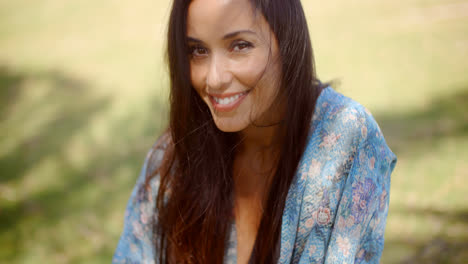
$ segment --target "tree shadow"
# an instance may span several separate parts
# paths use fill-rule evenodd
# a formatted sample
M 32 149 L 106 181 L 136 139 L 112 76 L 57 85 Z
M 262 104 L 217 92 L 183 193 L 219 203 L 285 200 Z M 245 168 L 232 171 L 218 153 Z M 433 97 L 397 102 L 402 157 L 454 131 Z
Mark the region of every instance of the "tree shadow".
M 2 190 L 9 189 L 15 189 L 15 197 L 6 198 L 0 195 L 0 239 L 4 245 L 0 251 L 0 259 L 19 254 L 22 244 L 23 237 L 17 226 L 25 221 L 29 221 L 39 214 L 46 219 L 53 219 L 60 216 L 54 214 L 54 210 L 60 210 L 60 202 L 68 190 L 81 187 L 86 185 L 87 177 L 74 177 L 70 175 L 74 169 L 63 160 L 56 163 L 62 168 L 63 175 L 56 175 L 57 178 L 70 179 L 68 183 L 69 188 L 54 192 L 42 191 L 23 198 L 21 185 L 26 174 L 44 160 L 64 156 L 68 142 L 88 125 L 97 114 L 108 108 L 110 102 L 108 98 L 99 98 L 91 95 L 90 91 L 93 87 L 88 83 L 58 71 L 23 72 L 0 64 L 0 119 L 2 130 L 0 134 L 0 146 L 12 145 L 9 149 L 0 155 L 0 186 Z M 18 106 L 22 103 L 25 95 L 41 88 L 42 94 L 27 104 Z M 33 127 L 35 131 L 29 131 L 30 125 L 37 120 L 45 120 L 38 125 Z M 41 115 L 49 109 L 54 109 L 47 119 Z M 52 210 L 44 210 L 44 208 L 56 208 Z M 15 143 L 10 142 L 14 136 Z
M 384 263 L 399 263 L 406 264 L 419 263 L 423 264 L 436 263 L 449 263 L 460 264 L 465 263 L 468 258 L 468 237 L 466 232 L 457 234 L 448 235 L 442 232 L 441 233 L 427 239 L 415 237 L 404 237 L 387 239 L 385 242 L 384 259 Z M 405 215 L 416 215 L 419 217 L 435 219 L 447 227 L 457 225 L 464 230 L 468 230 L 468 210 L 450 211 L 444 211 L 432 209 L 412 208 L 406 208 L 398 210 L 393 210 L 391 213 Z M 399 251 L 402 249 L 408 249 L 412 252 L 409 256 L 407 255 L 401 260 L 397 262 L 394 258 L 399 255 Z
M 415 144 L 424 145 L 446 137 L 468 137 L 468 85 L 462 89 L 457 89 L 458 93 L 445 97 L 436 99 L 431 102 L 426 109 L 405 114 L 397 115 L 390 113 L 375 116 L 384 134 L 388 144 L 395 153 L 401 153 L 409 150 L 413 148 Z
M 422 110 L 401 114 L 386 113 L 375 115 L 380 126 L 390 147 L 402 161 L 405 159 L 409 160 L 419 153 L 431 152 L 435 146 L 447 139 L 464 140 L 468 137 L 468 85 L 456 89 L 457 93 L 443 97 L 436 98 Z M 389 237 L 385 242 L 385 248 L 382 260 L 385 263 L 465 263 L 468 258 L 468 238 L 466 231 L 455 235 L 447 230 L 452 227 L 460 227 L 468 230 L 468 211 L 464 209 L 460 210 L 448 209 L 444 211 L 431 208 L 417 208 L 399 205 L 391 207 L 390 215 L 400 215 L 402 220 L 406 217 L 415 217 L 419 219 L 433 219 L 441 229 L 428 229 L 425 237 Z M 422 175 L 399 175 L 399 177 L 420 177 L 421 181 L 430 180 Z M 454 208 L 449 206 L 446 208 Z
M 0 82 L 1 86 L 0 100 L 3 104 L 2 111 L 2 121 L 6 123 L 6 118 L 13 115 L 14 121 L 4 124 L 4 130 L 0 133 L 5 136 L 0 140 L 0 144 L 4 143 L 9 140 L 9 134 L 25 133 L 31 135 L 23 139 L 15 145 L 14 149 L 0 157 L 0 167 L 1 171 L 0 184 L 5 184 L 12 180 L 18 180 L 33 166 L 53 154 L 58 154 L 63 150 L 64 144 L 90 122 L 95 115 L 108 107 L 109 100 L 105 98 L 93 98 L 89 93 L 90 85 L 83 81 L 68 76 L 59 72 L 44 72 L 28 74 L 13 71 L 4 66 L 0 66 Z M 22 94 L 27 93 L 36 88 L 32 85 L 22 85 L 26 82 L 44 83 L 49 87 L 40 99 L 24 107 L 20 114 L 12 109 Z M 52 104 L 57 109 L 55 114 L 31 134 L 24 125 L 42 117 L 40 113 Z
M 25 75 L 12 71 L 7 67 L 3 65 L 0 65 L 0 122 L 4 120 L 8 114 L 10 109 L 12 105 L 16 100 L 20 91 L 20 87 L 25 79 Z
M 97 115 L 108 108 L 111 102 L 109 98 L 96 97 L 90 92 L 94 87 L 87 83 L 59 72 L 23 73 L 4 67 L 0 67 L 1 92 L 0 99 L 3 104 L 1 120 L 9 122 L 13 126 L 7 131 L 16 133 L 22 130 L 21 124 L 31 122 L 33 115 L 54 104 L 57 114 L 40 126 L 38 130 L 16 143 L 12 149 L 0 157 L 0 187 L 20 183 L 27 173 L 34 172 L 35 166 L 43 160 L 52 159 L 57 167 L 58 174 L 50 176 L 62 183 L 37 190 L 12 202 L 4 199 L 0 195 L 0 242 L 7 246 L 0 248 L 0 260 L 20 261 L 22 255 L 30 249 L 26 248 L 24 241 L 29 240 L 44 230 L 51 230 L 66 219 L 85 219 L 86 214 L 92 216 L 98 222 L 115 213 L 115 208 L 109 205 L 121 204 L 122 215 L 126 206 L 121 201 L 122 197 L 128 197 L 142 166 L 146 152 L 150 149 L 157 136 L 165 127 L 167 114 L 166 107 L 157 96 L 149 95 L 148 112 L 142 116 L 140 109 L 130 109 L 126 115 L 114 121 L 108 121 L 111 134 L 107 135 L 115 144 L 99 144 L 91 139 L 86 144 L 85 153 L 92 156 L 86 164 L 79 166 L 67 158 L 67 143 L 82 132 Z M 74 231 L 68 236 L 86 241 L 88 235 L 97 235 L 107 237 L 106 241 L 95 248 L 96 254 L 110 258 L 117 242 L 108 238 L 109 234 L 100 229 L 89 231 L 86 223 L 74 223 L 69 226 Z M 21 106 L 21 110 L 32 115 L 19 113 L 15 105 L 31 87 L 30 82 L 43 82 L 50 88 L 41 98 L 25 106 Z M 56 245 L 58 251 L 71 251 L 70 245 L 63 245 L 62 240 L 51 234 L 50 243 Z M 92 257 L 81 255 L 74 257 L 76 261 Z M 123 170 L 128 173 L 118 179 L 116 175 Z M 0 137 L 0 147 L 9 139 Z M 11 114 L 16 116 L 15 122 L 8 121 Z M 21 193 L 21 186 L 16 190 Z
M 441 237 L 435 237 L 429 240 L 422 240 L 413 238 L 409 239 L 398 239 L 390 240 L 385 242 L 385 248 L 382 263 L 387 264 L 391 263 L 410 264 L 465 264 L 468 257 L 468 243 L 466 240 L 456 241 Z M 412 248 L 416 250 L 412 255 L 398 260 L 396 259 L 399 254 L 398 248 Z M 388 248 L 394 249 L 388 252 Z
M 460 223 L 465 223 L 468 227 L 468 210 L 443 210 L 431 208 L 408 207 L 406 207 L 400 207 L 392 208 L 392 213 L 403 215 L 413 214 L 425 217 L 429 217 L 436 218 L 440 219 L 449 224 Z

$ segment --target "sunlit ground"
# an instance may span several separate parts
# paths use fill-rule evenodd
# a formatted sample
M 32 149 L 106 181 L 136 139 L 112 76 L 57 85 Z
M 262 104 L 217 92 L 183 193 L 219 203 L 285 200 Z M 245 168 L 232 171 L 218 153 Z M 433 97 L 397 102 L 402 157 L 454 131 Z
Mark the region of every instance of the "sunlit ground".
M 146 153 L 167 122 L 167 75 L 163 56 L 165 27 L 169 10 L 169 1 L 118 1 L 0 0 L 0 263 L 109 263 L 121 231 L 125 205 Z M 319 76 L 324 80 L 339 79 L 341 83 L 336 89 L 369 107 L 380 124 L 390 146 L 400 159 L 392 177 L 392 187 L 383 263 L 468 263 L 468 205 L 466 201 L 468 168 L 468 0 L 438 0 L 356 1 L 334 0 L 330 1 L 303 1 L 309 20 Z

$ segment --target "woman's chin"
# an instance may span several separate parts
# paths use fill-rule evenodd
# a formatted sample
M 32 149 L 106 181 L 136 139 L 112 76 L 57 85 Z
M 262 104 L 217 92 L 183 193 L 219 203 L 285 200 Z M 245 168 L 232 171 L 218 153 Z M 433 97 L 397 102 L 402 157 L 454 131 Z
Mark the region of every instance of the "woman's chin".
M 224 132 L 238 132 L 244 129 L 248 125 L 244 125 L 242 122 L 231 120 L 220 120 L 215 118 L 215 123 L 218 129 Z

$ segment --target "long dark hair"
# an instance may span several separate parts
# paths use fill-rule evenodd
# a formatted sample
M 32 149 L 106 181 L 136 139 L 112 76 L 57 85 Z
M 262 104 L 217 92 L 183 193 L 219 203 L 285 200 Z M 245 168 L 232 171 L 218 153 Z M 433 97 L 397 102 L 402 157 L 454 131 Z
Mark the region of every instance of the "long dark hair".
M 159 173 L 161 180 L 156 202 L 157 220 L 154 224 L 155 249 L 160 255 L 156 256 L 156 263 L 223 263 L 227 237 L 233 215 L 233 171 L 234 149 L 240 140 L 235 133 L 226 133 L 217 129 L 208 107 L 202 100 L 191 85 L 190 76 L 190 66 L 186 36 L 187 30 L 187 16 L 190 0 L 174 0 L 169 21 L 167 52 L 170 77 L 170 120 L 167 134 L 170 139 L 162 164 L 157 170 L 150 173 L 147 180 Z M 280 94 L 286 103 L 286 112 L 282 126 L 285 128 L 280 149 L 279 160 L 266 199 L 266 207 L 262 216 L 251 258 L 251 263 L 275 263 L 278 258 L 282 215 L 289 188 L 306 145 L 316 101 L 323 87 L 316 77 L 312 49 L 305 17 L 300 0 L 250 0 L 251 4 L 265 17 L 278 42 L 282 73 L 280 84 Z

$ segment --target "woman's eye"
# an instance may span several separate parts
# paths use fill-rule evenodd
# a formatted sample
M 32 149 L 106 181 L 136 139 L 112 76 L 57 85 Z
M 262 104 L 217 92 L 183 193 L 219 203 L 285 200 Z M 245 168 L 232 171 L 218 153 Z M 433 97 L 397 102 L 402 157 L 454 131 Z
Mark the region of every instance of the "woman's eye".
M 208 52 L 208 50 L 206 48 L 198 46 L 192 46 L 194 47 L 190 47 L 190 55 L 194 57 L 202 57 L 207 56 Z
M 235 42 L 232 48 L 233 51 L 236 52 L 243 52 L 254 46 L 250 42 L 244 41 L 238 41 L 240 42 Z

